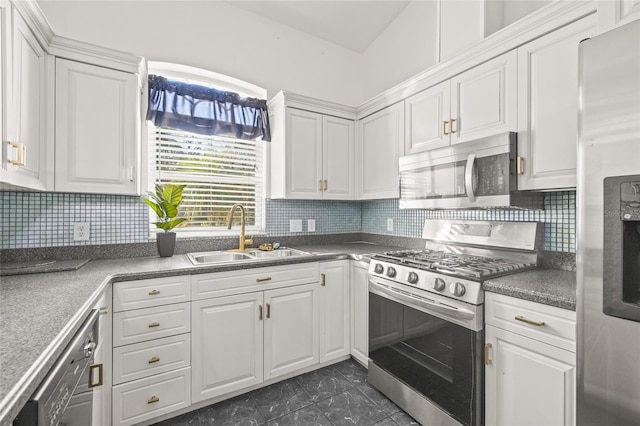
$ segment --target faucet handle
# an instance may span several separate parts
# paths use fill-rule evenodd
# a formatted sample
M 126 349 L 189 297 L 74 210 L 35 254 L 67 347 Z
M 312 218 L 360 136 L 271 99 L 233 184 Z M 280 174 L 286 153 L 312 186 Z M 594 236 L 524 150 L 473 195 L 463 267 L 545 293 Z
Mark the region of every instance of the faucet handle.
M 253 245 L 254 241 L 253 243 L 253 238 L 246 238 L 244 242 L 245 245 L 249 245 L 249 246 Z

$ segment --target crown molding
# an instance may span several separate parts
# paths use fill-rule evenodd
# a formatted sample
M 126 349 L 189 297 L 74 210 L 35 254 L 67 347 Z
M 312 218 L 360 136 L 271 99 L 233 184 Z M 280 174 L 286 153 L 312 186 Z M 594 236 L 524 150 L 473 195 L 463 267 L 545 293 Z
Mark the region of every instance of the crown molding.
M 348 119 L 355 120 L 357 116 L 357 108 L 328 101 L 321 100 L 314 98 L 286 91 L 280 91 L 269 101 L 269 105 L 273 108 L 286 107 L 292 107 L 300 109 L 343 118 Z
M 466 49 L 459 54 L 445 61 L 435 65 L 363 103 L 357 107 L 357 119 L 360 119 L 452 77 L 554 30 L 596 12 L 597 8 L 596 2 L 592 0 L 558 0 L 534 12 L 522 19 L 500 30 Z

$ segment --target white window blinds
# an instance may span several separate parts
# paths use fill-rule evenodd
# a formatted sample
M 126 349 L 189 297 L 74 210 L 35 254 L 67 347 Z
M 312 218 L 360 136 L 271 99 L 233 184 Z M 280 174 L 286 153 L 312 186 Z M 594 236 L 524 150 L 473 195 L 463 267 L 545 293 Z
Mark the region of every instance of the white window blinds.
M 264 223 L 264 181 L 263 140 L 252 141 L 201 135 L 189 132 L 160 128 L 150 125 L 149 130 L 151 183 L 185 184 L 184 198 L 179 217 L 184 217 L 188 219 L 185 226 L 174 230 L 209 230 L 213 228 L 226 229 L 226 217 L 233 204 L 241 203 L 246 209 L 246 225 L 249 229 L 260 230 Z M 239 223 L 240 215 L 234 218 L 234 224 Z

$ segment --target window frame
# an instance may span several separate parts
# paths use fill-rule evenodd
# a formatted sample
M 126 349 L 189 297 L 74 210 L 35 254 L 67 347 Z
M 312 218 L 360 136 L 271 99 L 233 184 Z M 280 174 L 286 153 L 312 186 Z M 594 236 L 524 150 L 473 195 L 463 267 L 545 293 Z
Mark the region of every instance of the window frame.
M 161 75 L 170 79 L 177 79 L 189 83 L 202 85 L 226 91 L 234 91 L 244 97 L 250 97 L 266 99 L 268 91 L 256 85 L 218 73 L 184 65 L 163 62 L 149 61 L 147 65 L 147 74 L 154 74 Z M 151 157 L 155 137 L 156 127 L 151 123 L 144 120 L 148 99 L 146 90 L 142 90 L 141 96 L 143 108 L 141 112 L 144 122 L 145 129 L 142 133 L 142 148 L 141 156 L 144 160 L 141 172 L 143 177 L 142 188 L 146 188 L 149 192 L 154 190 L 156 172 Z M 268 158 L 270 154 L 268 144 L 269 142 L 258 141 L 261 151 L 260 155 L 262 171 L 262 191 L 261 198 L 256 200 L 256 212 L 260 211 L 262 214 L 256 217 L 256 225 L 246 226 L 246 233 L 253 235 L 266 235 L 266 200 L 269 190 L 268 186 L 269 179 Z M 219 227 L 178 227 L 173 229 L 178 238 L 238 236 L 237 224 L 230 229 Z M 150 238 L 155 239 L 156 234 L 163 231 L 156 228 L 153 219 L 153 212 L 149 211 L 149 232 Z M 146 79 L 143 87 L 147 87 Z

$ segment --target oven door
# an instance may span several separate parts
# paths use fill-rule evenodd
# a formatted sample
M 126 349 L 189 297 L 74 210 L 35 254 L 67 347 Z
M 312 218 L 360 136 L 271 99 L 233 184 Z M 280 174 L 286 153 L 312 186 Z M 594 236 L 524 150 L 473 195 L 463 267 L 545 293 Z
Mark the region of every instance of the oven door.
M 413 294 L 404 285 L 371 276 L 369 282 L 369 382 L 384 393 L 399 406 L 423 424 L 481 425 L 483 421 L 483 377 L 482 350 L 484 338 L 482 328 L 482 306 L 473 306 L 443 297 L 439 300 L 437 295 L 432 299 Z

